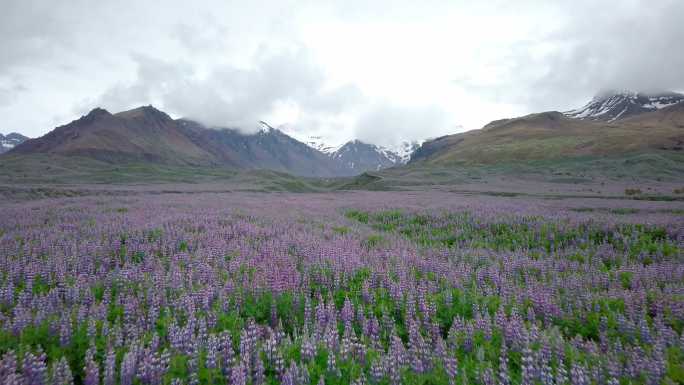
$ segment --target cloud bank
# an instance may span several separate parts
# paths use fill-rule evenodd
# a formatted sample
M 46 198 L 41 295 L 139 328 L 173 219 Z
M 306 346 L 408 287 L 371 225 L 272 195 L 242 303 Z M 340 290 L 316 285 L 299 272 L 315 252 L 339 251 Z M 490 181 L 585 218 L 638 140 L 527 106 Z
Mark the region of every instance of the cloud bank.
M 211 0 L 196 4 L 178 0 L 141 2 L 126 0 L 116 2 L 9 0 L 0 15 L 0 113 L 0 132 L 18 131 L 36 137 L 98 106 L 116 111 L 151 103 L 178 117 L 188 117 L 215 126 L 254 130 L 259 120 L 287 127 L 301 138 L 320 135 L 333 143 L 355 138 L 389 146 L 406 139 L 421 139 L 480 127 L 492 120 L 545 110 L 564 110 L 580 106 L 600 90 L 615 89 L 684 91 L 684 50 L 679 48 L 684 38 L 684 2 L 673 0 L 654 2 L 628 0 L 617 5 L 592 1 L 497 1 L 482 3 L 459 1 L 431 1 L 427 5 L 407 1 L 377 2 L 347 1 L 343 2 L 257 1 L 249 3 Z
M 240 128 L 247 131 L 256 127 L 259 120 L 266 120 L 283 105 L 295 105 L 299 110 L 335 114 L 359 102 L 361 98 L 359 90 L 352 85 L 327 88 L 324 75 L 302 49 L 272 54 L 258 54 L 248 69 L 231 66 L 221 66 L 201 75 L 189 62 L 169 62 L 141 55 L 134 56 L 137 67 L 137 77 L 131 84 L 119 84 L 107 90 L 95 103 L 116 111 L 147 103 L 153 103 L 178 115 L 197 120 L 209 126 Z

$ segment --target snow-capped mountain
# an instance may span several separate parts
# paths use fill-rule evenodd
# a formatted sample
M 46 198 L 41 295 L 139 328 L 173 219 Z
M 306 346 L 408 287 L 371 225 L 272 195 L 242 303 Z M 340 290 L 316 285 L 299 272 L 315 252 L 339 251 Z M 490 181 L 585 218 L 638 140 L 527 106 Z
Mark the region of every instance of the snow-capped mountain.
M 401 164 L 406 164 L 410 160 L 411 156 L 422 144 L 424 140 L 416 141 L 402 141 L 399 145 L 384 149 L 397 158 L 396 163 Z
M 568 117 L 580 119 L 604 121 L 610 122 L 647 112 L 655 111 L 684 101 L 684 95 L 672 92 L 652 93 L 645 93 L 629 91 L 625 91 L 615 92 L 611 91 L 602 93 L 593 98 L 590 102 L 583 107 L 575 110 L 568 111 L 564 113 Z
M 346 143 L 330 154 L 329 156 L 343 167 L 355 174 L 359 174 L 366 171 L 379 170 L 397 165 L 397 158 L 394 153 L 390 152 L 385 149 L 375 145 L 362 142 L 358 140 L 354 140 Z
M 403 141 L 397 145 L 393 146 L 382 146 L 361 141 L 357 139 L 350 140 L 341 144 L 333 144 L 324 137 L 316 135 L 305 136 L 290 127 L 284 125 L 278 127 L 284 132 L 315 150 L 321 152 L 337 162 L 341 163 L 341 167 L 352 174 L 372 170 L 377 170 L 398 165 L 406 164 L 415 150 L 420 147 L 423 141 Z
M 342 166 L 356 173 L 372 170 L 378 170 L 399 165 L 406 164 L 415 150 L 420 147 L 420 143 L 416 141 L 411 142 L 405 141 L 394 147 L 385 147 L 367 143 L 357 140 L 352 140 L 339 147 L 329 154 L 330 157 L 342 164 Z
M 15 147 L 16 145 L 20 144 L 29 139 L 29 138 L 25 136 L 18 133 L 11 133 L 5 136 L 0 133 L 0 153 L 3 153 Z
M 368 143 L 356 139 L 350 141 L 339 147 L 329 146 L 321 146 L 326 149 L 332 149 L 332 151 L 328 150 L 327 154 L 336 161 L 341 162 L 344 167 L 359 173 L 371 170 L 378 170 L 408 163 L 413 152 L 420 147 L 420 142 L 416 141 L 409 142 L 405 141 L 396 146 L 390 147 L 386 147 Z
M 333 153 L 342 146 L 338 146 L 332 145 L 326 142 L 323 137 L 319 136 L 310 136 L 302 141 L 310 147 L 325 154 L 329 155 Z

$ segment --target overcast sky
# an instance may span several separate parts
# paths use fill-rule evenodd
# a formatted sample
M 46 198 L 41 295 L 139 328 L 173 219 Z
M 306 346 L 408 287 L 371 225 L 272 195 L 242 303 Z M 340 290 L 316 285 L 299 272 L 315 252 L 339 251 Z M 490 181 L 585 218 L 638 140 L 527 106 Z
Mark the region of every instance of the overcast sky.
M 477 128 L 492 120 L 546 110 L 565 110 L 580 106 L 600 90 L 610 88 L 641 90 L 684 90 L 684 0 L 637 1 L 405 1 L 344 0 L 340 1 L 178 1 L 4 0 L 0 20 L 0 133 L 18 131 L 34 138 L 99 106 L 115 112 L 150 103 L 176 117 L 190 117 L 210 125 L 255 130 L 259 119 L 286 128 L 300 137 L 322 136 L 334 144 L 354 137 L 383 145 Z

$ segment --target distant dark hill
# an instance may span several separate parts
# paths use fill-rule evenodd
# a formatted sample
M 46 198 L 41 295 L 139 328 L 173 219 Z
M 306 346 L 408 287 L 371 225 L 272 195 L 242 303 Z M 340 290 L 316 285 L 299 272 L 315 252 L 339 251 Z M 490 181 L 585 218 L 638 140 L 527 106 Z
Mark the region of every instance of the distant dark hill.
M 98 107 L 79 119 L 57 128 L 40 138 L 28 140 L 9 151 L 8 156 L 52 155 L 59 159 L 66 157 L 76 157 L 114 164 L 133 163 L 149 163 L 174 166 L 214 166 L 238 169 L 267 169 L 301 176 L 318 177 L 351 176 L 366 170 L 358 167 L 348 167 L 343 163 L 263 123 L 263 129 L 254 134 L 245 134 L 235 129 L 223 128 L 208 128 L 199 123 L 185 119 L 172 119 L 169 115 L 150 106 L 146 106 L 114 114 Z
M 302 176 L 345 176 L 351 174 L 324 154 L 296 140 L 277 129 L 273 128 L 262 122 L 262 129 L 255 134 L 245 135 L 234 129 L 208 129 L 199 123 L 188 120 L 178 120 L 178 124 L 181 130 L 193 143 L 207 152 L 215 162 L 239 168 L 276 170 Z
M 146 161 L 162 163 L 190 165 L 209 164 L 214 160 L 209 154 L 186 137 L 172 117 L 150 106 L 114 114 L 98 107 L 88 114 L 66 125 L 60 126 L 42 137 L 29 140 L 15 147 L 9 153 L 14 155 L 35 153 L 88 157 L 107 162 Z
M 630 118 L 612 122 L 594 121 L 570 118 L 558 112 L 547 112 L 529 115 L 518 118 L 495 121 L 480 129 L 458 134 L 445 136 L 425 143 L 414 154 L 410 164 L 421 163 L 425 165 L 472 164 L 490 164 L 517 161 L 558 159 L 588 156 L 609 156 L 658 151 L 683 151 L 684 143 L 684 103 L 679 103 L 656 111 L 639 114 Z
M 402 164 L 399 155 L 384 148 L 357 140 L 353 140 L 346 143 L 329 155 L 336 162 L 346 169 L 351 170 L 350 175 L 357 175 L 367 171 L 374 171 Z
M 20 144 L 29 139 L 29 138 L 21 134 L 15 132 L 5 135 L 0 134 L 0 154 L 8 151 Z

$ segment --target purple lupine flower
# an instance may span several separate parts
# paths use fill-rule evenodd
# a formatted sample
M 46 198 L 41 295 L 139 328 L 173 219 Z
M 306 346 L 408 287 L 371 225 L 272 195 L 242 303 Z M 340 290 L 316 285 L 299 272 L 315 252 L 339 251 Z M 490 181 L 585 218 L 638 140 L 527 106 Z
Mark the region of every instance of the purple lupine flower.
M 617 378 L 621 378 L 623 369 L 622 364 L 617 357 L 616 353 L 612 352 L 608 356 L 606 360 L 606 373 L 608 377 Z
M 370 370 L 371 374 L 371 378 L 374 383 L 380 382 L 385 375 L 385 369 L 383 365 L 384 357 L 380 357 L 372 362 Z
M 339 373 L 339 369 L 337 367 L 336 362 L 335 355 L 333 351 L 328 351 L 327 364 L 327 370 L 329 373 L 333 373 L 337 374 Z
M 354 310 L 350 300 L 346 296 L 344 303 L 340 316 L 345 326 L 345 329 L 351 329 L 352 322 L 354 315 Z
M 448 332 L 447 341 L 450 347 L 453 348 L 458 345 L 457 340 L 459 334 L 463 328 L 463 325 L 459 317 L 454 317 L 452 323 Z
M 221 366 L 222 372 L 224 377 L 229 378 L 231 377 L 231 371 L 234 364 L 235 353 L 233 349 L 232 339 L 229 331 L 225 331 L 220 334 L 219 338 L 220 342 Z
M 480 381 L 482 385 L 496 385 L 494 373 L 491 367 L 487 366 L 480 374 Z
M 573 363 L 571 370 L 571 374 L 570 377 L 572 385 L 589 385 L 589 380 L 587 376 L 585 367 L 579 363 Z
M 443 363 L 446 358 L 447 354 L 447 347 L 445 341 L 440 337 L 442 336 L 437 336 L 436 340 L 435 340 L 433 356 L 435 360 L 439 363 Z
M 264 384 L 266 380 L 265 373 L 265 369 L 263 361 L 260 357 L 256 359 L 256 364 L 254 370 L 254 374 L 253 385 L 262 385 Z
M 309 384 L 310 382 L 310 378 L 308 368 L 304 365 L 302 365 L 299 370 L 299 374 L 298 383 L 301 384 Z
M 339 342 L 337 330 L 336 326 L 333 326 L 333 324 L 329 324 L 326 328 L 324 335 L 324 339 L 325 343 L 327 349 L 334 352 L 338 351 L 339 347 Z
M 9 378 L 15 375 L 17 371 L 17 360 L 16 355 L 14 351 L 10 350 L 3 355 L 0 361 L 0 379 L 5 378 Z
M 31 353 L 26 353 L 22 363 L 22 369 L 24 380 L 27 385 L 45 385 L 47 382 L 47 376 L 46 355 L 41 349 L 35 355 Z
M 381 333 L 380 325 L 378 320 L 375 316 L 371 315 L 370 319 L 368 321 L 368 330 L 367 334 L 372 343 L 372 347 L 377 349 L 381 346 L 380 337 L 380 331 Z
M 241 360 L 232 368 L 231 373 L 230 383 L 233 385 L 247 385 L 247 368 L 244 362 Z
M 299 380 L 299 370 L 296 364 L 292 360 L 289 367 L 285 372 L 282 377 L 281 382 L 282 385 L 296 385 Z
M 50 383 L 53 385 L 73 385 L 73 378 L 72 373 L 66 359 L 63 357 L 53 365 L 51 373 L 51 379 Z
M 389 355 L 391 359 L 396 361 L 398 367 L 404 366 L 408 364 L 408 355 L 404 346 L 401 340 L 394 331 L 390 337 L 391 340 L 390 343 Z
M 530 348 L 529 343 L 526 343 L 524 347 L 523 347 L 521 363 L 522 376 L 521 383 L 523 385 L 533 385 L 535 380 L 535 375 L 536 371 L 533 353 Z
M 253 319 L 250 319 L 247 323 L 246 328 L 242 331 L 240 339 L 240 354 L 241 360 L 245 363 L 248 376 L 251 372 L 256 361 L 257 347 L 257 336 L 258 334 L 257 327 Z
M 188 385 L 199 385 L 200 383 L 200 381 L 197 372 L 193 372 L 188 375 Z
M 192 346 L 192 351 L 190 352 L 190 356 L 187 362 L 187 369 L 189 374 L 197 374 L 199 368 L 200 352 L 198 348 L 196 343 L 194 343 L 190 346 Z
M 266 358 L 269 363 L 273 364 L 278 347 L 278 342 L 275 333 L 271 331 L 269 338 L 265 342 L 263 348 Z
M 309 327 L 313 325 L 313 322 L 312 307 L 310 299 L 308 295 L 307 294 L 305 298 L 304 315 L 304 325 L 305 327 Z
M 423 373 L 428 369 L 426 366 L 425 356 L 428 351 L 427 345 L 424 340 L 419 330 L 416 322 L 409 321 L 409 348 L 410 362 L 412 370 L 417 373 Z
M 398 362 L 396 355 L 389 354 L 385 357 L 384 366 L 384 370 L 387 374 L 389 378 L 392 385 L 397 385 L 401 384 L 401 365 L 399 360 Z
M 650 329 L 647 322 L 643 317 L 639 322 L 639 328 L 641 341 L 645 344 L 649 345 L 653 343 L 653 338 L 652 340 Z
M 153 352 L 146 349 L 143 353 L 142 359 L 139 365 L 138 376 L 142 383 L 148 385 L 158 385 L 162 384 L 164 376 L 167 373 L 170 361 L 170 355 L 167 350 L 161 352 Z
M 358 341 L 354 335 L 352 346 L 354 361 L 358 363 L 362 366 L 366 366 L 367 362 L 367 354 L 366 345 Z
M 86 352 L 85 361 L 84 374 L 85 372 L 84 385 L 99 385 L 100 381 L 100 369 L 94 358 L 95 354 L 95 347 L 91 346 Z
M 315 349 L 314 345 L 309 337 L 305 336 L 302 342 L 301 351 L 302 359 L 306 362 L 310 361 L 314 357 L 315 353 Z
M 214 368 L 218 367 L 219 340 L 216 335 L 212 334 L 208 338 L 206 350 L 205 366 L 210 369 L 214 369 Z
M 120 385 L 132 385 L 136 374 L 137 366 L 137 352 L 135 347 L 132 347 L 129 351 L 124 354 L 121 364 L 120 375 Z
M 104 368 L 104 372 L 103 385 L 115 385 L 116 377 L 116 355 L 114 351 L 110 349 L 107 353 L 105 360 Z
M 66 346 L 70 343 L 72 334 L 71 319 L 69 315 L 65 315 L 61 318 L 59 335 L 60 337 L 60 343 L 62 347 Z
M 552 369 L 549 364 L 548 361 L 543 361 L 540 366 L 540 371 L 539 375 L 542 385 L 553 385 L 554 383 L 554 379 L 552 371 Z
M 205 346 L 207 342 L 207 325 L 206 320 L 204 317 L 200 317 L 197 321 L 198 327 L 196 336 L 194 340 L 197 341 L 199 347 L 201 348 Z
M 94 339 L 97 333 L 96 319 L 90 318 L 88 320 L 87 333 L 87 335 L 90 340 Z
M 448 377 L 450 385 L 456 385 L 456 377 L 458 374 L 458 363 L 456 358 L 452 356 L 449 356 L 444 359 L 444 367 Z
M 666 363 L 664 351 L 665 341 L 659 340 L 654 346 L 648 366 L 649 379 L 649 383 L 656 384 L 660 383 L 666 372 Z
M 280 351 L 276 351 L 275 355 L 274 353 L 273 364 L 274 368 L 279 378 L 285 373 L 285 362 Z
M 503 339 L 499 358 L 498 379 L 498 385 L 509 385 L 511 382 L 509 371 L 508 362 L 508 352 L 505 341 Z
M 342 342 L 340 348 L 340 355 L 342 360 L 346 360 L 349 359 L 352 351 L 352 346 L 353 344 L 351 340 L 351 336 L 349 330 L 350 329 L 345 329 L 344 335 L 342 339 Z
M 527 310 L 527 321 L 531 323 L 535 323 L 536 321 L 536 317 L 534 309 L 531 305 Z
M 472 352 L 473 344 L 474 331 L 474 327 L 472 323 L 470 322 L 469 322 L 465 325 L 464 330 L 464 335 L 463 342 L 462 346 L 465 351 L 469 353 Z
M 159 336 L 155 331 L 152 336 L 151 340 L 149 344 L 149 347 L 151 351 L 156 351 L 159 349 L 160 343 L 160 338 Z

